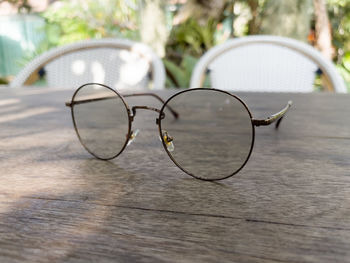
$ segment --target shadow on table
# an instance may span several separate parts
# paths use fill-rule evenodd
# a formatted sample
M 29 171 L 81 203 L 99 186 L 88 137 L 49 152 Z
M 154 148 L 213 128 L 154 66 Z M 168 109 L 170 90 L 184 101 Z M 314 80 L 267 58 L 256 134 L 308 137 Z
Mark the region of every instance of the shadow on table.
M 156 248 L 164 238 L 181 245 L 177 239 L 185 233 L 191 236 L 189 227 L 193 224 L 191 220 L 195 217 L 195 221 L 202 220 L 200 214 L 206 217 L 213 212 L 209 208 L 225 201 L 221 199 L 222 193 L 231 186 L 222 183 L 209 183 L 186 177 L 180 171 L 170 175 L 173 171 L 172 167 L 150 174 L 148 170 L 153 168 L 124 169 L 112 161 L 107 162 L 94 159 L 82 160 L 78 158 L 66 163 L 65 171 L 70 170 L 70 177 L 55 172 L 43 182 L 42 179 L 32 178 L 33 182 L 44 184 L 18 197 L 8 195 L 3 198 L 8 201 L 3 202 L 4 210 L 1 215 L 1 232 L 5 234 L 2 242 L 8 244 L 12 253 L 16 254 L 19 259 L 42 262 L 53 259 L 57 262 L 63 262 L 96 258 L 127 260 L 141 260 L 131 251 L 141 248 L 145 257 L 154 257 L 149 252 Z M 54 162 L 60 162 L 49 159 L 39 164 L 35 169 L 47 169 L 58 170 L 49 166 Z

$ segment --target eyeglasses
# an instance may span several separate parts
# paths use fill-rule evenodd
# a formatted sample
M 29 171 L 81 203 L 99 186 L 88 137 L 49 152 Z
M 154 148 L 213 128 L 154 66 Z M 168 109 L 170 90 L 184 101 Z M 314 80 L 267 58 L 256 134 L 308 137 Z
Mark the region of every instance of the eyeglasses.
M 119 156 L 123 151 L 135 138 L 138 132 L 132 130 L 132 123 L 138 110 L 151 110 L 158 114 L 156 121 L 163 147 L 170 158 L 182 171 L 198 179 L 210 181 L 225 179 L 239 172 L 246 164 L 251 154 L 253 148 L 255 135 L 255 126 L 269 125 L 276 121 L 277 129 L 283 117 L 293 103 L 291 101 L 279 112 L 265 119 L 254 119 L 246 104 L 238 97 L 222 90 L 204 88 L 190 89 L 178 92 L 165 101 L 156 94 L 150 93 L 120 94 L 116 91 L 104 85 L 95 83 L 90 83 L 82 86 L 76 90 L 70 102 L 66 102 L 66 106 L 70 107 L 75 130 L 81 143 L 87 151 L 98 159 L 109 160 Z M 160 109 L 147 106 L 129 106 L 124 98 L 133 96 L 152 96 L 164 104 Z

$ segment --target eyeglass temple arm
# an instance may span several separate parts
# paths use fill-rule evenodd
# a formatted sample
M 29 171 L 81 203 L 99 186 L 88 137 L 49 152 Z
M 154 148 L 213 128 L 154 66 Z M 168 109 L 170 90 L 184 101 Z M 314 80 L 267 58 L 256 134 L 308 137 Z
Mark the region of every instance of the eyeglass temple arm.
M 71 101 L 64 102 L 67 107 L 71 107 L 74 105 L 82 104 L 92 102 L 103 100 L 112 99 L 116 97 L 114 96 L 107 96 L 105 97 L 95 98 L 89 99 L 85 99 L 76 101 L 75 100 L 73 104 Z M 151 93 L 137 93 L 133 94 L 125 94 L 121 95 L 124 97 L 141 96 L 151 96 L 157 99 L 164 104 L 165 102 L 162 98 L 155 94 Z M 179 114 L 168 105 L 166 105 L 166 106 L 176 119 L 179 117 Z
M 291 106 L 292 105 L 292 101 L 288 101 L 288 102 L 287 106 L 277 113 L 272 115 L 266 119 L 262 120 L 252 119 L 253 125 L 256 126 L 266 126 L 271 124 L 277 120 L 275 127 L 277 130 L 278 128 L 280 123 L 284 116 Z

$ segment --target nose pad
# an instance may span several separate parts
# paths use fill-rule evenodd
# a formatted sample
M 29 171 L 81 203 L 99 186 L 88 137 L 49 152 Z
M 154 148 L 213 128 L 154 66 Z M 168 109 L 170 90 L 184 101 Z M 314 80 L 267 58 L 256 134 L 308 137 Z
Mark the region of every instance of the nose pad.
M 135 139 L 138 134 L 139 134 L 140 130 L 138 129 L 134 130 L 136 131 L 131 131 L 131 134 L 128 141 L 127 146 L 129 146 Z
M 162 131 L 163 140 L 166 146 L 168 151 L 170 152 L 174 151 L 173 137 L 170 136 L 168 132 L 164 130 L 165 131 Z

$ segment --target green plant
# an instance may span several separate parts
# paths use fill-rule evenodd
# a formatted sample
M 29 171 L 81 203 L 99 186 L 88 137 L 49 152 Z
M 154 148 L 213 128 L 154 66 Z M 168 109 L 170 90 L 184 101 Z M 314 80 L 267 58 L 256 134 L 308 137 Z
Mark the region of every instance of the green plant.
M 96 38 L 113 37 L 120 37 L 132 39 L 139 39 L 139 34 L 137 28 L 138 21 L 137 16 L 138 11 L 137 6 L 138 0 L 121 1 L 117 0 L 96 1 L 90 0 L 62 0 L 54 3 L 44 12 L 40 14 L 45 20 L 46 24 L 43 28 L 39 29 L 45 32 L 46 38 L 37 47 L 34 51 L 27 52 L 19 62 L 22 66 L 26 64 L 38 55 L 54 47 L 75 42 L 81 40 Z
M 53 5 L 41 15 L 47 20 L 46 32 L 47 32 L 49 46 L 56 46 L 74 42 L 80 40 L 91 38 L 116 37 L 122 37 L 134 39 L 138 39 L 137 22 L 137 0 L 122 1 L 118 0 L 99 1 L 87 0 L 63 0 L 57 5 Z
M 216 30 L 218 22 L 213 19 L 209 19 L 207 24 L 203 26 L 193 19 L 190 19 L 185 22 L 177 26 L 173 27 L 167 45 L 167 52 L 170 56 L 178 54 L 188 54 L 197 57 L 201 56 L 204 52 L 212 47 L 216 44 L 215 35 Z
M 189 87 L 190 80 L 192 72 L 193 69 L 198 60 L 198 59 L 190 55 L 184 55 L 179 65 L 167 59 L 163 59 L 163 61 L 165 65 L 167 73 L 167 81 L 166 86 L 171 87 Z
M 348 52 L 343 56 L 342 61 L 342 62 L 337 65 L 337 68 L 340 73 L 344 79 L 346 83 L 348 90 L 349 93 L 350 91 L 350 52 Z
M 163 60 L 167 71 L 167 86 L 178 87 L 188 87 L 192 71 L 199 57 L 200 57 L 208 50 L 219 43 L 217 39 L 224 39 L 217 33 L 221 33 L 217 30 L 218 22 L 213 19 L 209 19 L 207 25 L 200 25 L 195 19 L 190 19 L 179 25 L 172 28 L 166 48 L 167 57 Z
M 327 0 L 328 6 L 328 11 L 331 24 L 332 28 L 333 42 L 335 49 L 335 61 L 337 65 L 338 70 L 344 79 L 350 93 L 350 1 L 346 0 Z

